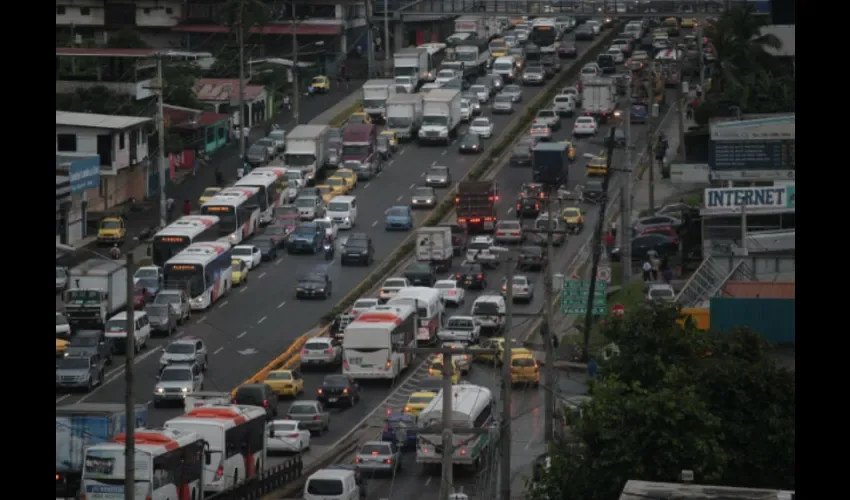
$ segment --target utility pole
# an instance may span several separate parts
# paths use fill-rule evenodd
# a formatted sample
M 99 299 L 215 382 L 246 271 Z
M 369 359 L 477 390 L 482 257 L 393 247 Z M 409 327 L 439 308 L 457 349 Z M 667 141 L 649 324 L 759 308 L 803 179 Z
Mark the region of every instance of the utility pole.
M 504 326 L 505 335 L 509 340 L 504 343 L 504 359 L 502 365 L 502 382 L 503 386 L 502 409 L 502 427 L 500 439 L 501 448 L 500 466 L 501 464 L 500 500 L 511 500 L 511 467 L 512 417 L 511 413 L 512 397 L 511 363 L 512 355 L 511 337 L 513 306 L 513 278 L 514 264 L 512 258 L 505 262 L 506 268 L 506 316 Z
M 293 63 L 292 67 L 293 89 L 293 118 L 295 125 L 300 124 L 300 93 L 299 86 L 298 63 L 298 42 L 296 34 L 297 27 L 295 6 L 294 2 L 291 6 L 292 13 L 291 28 L 291 32 L 293 48 Z
M 697 45 L 699 56 L 699 89 L 702 91 L 699 97 L 701 103 L 705 94 L 705 61 L 703 39 L 703 27 L 697 27 Z
M 370 78 L 374 77 L 375 65 L 373 32 L 372 20 L 373 22 L 372 1 L 366 1 L 366 17 L 367 39 L 367 46 L 368 76 Z
M 546 195 L 546 210 L 548 215 L 546 225 L 547 238 L 546 243 L 546 258 L 543 270 L 544 286 L 544 313 L 541 328 L 543 338 L 545 353 L 544 380 L 544 438 L 547 443 L 554 443 L 554 387 L 555 383 L 554 370 L 554 348 L 552 337 L 553 314 L 551 305 L 553 300 L 552 271 L 551 267 L 554 230 L 552 222 L 555 216 L 552 212 L 552 205 L 551 201 L 556 191 L 550 187 Z
M 168 223 L 167 197 L 165 191 L 166 177 L 165 134 L 164 99 L 163 64 L 162 58 L 160 55 L 157 59 L 157 83 L 158 87 L 157 112 L 158 141 L 159 145 L 157 159 L 158 164 L 159 192 L 160 226 L 164 228 Z
M 384 68 L 386 74 L 388 71 L 391 59 L 390 41 L 389 32 L 389 17 L 388 0 L 384 0 L 383 4 L 384 6 L 384 44 L 383 42 L 385 60 L 384 58 Z
M 649 211 L 654 213 L 655 202 L 654 167 L 654 154 L 655 156 L 652 125 L 651 123 L 647 130 L 648 135 L 647 146 L 647 153 L 649 165 L 648 168 L 649 172 L 648 181 L 648 193 Z M 650 124 L 654 119 L 654 112 L 655 108 L 654 95 L 654 85 L 658 76 L 653 70 L 650 74 L 650 81 L 648 85 L 649 109 Z M 625 231 L 625 226 L 621 229 Z
M 602 182 L 602 195 L 598 220 L 593 238 L 592 251 L 592 263 L 589 289 L 583 336 L 583 351 L 582 356 L 585 362 L 589 360 L 589 349 L 590 333 L 593 322 L 593 307 L 598 269 L 601 258 L 602 248 L 601 241 L 608 198 L 608 189 L 612 172 L 612 159 L 614 152 L 615 127 L 611 127 L 606 146 L 607 152 L 606 165 L 606 173 Z M 623 268 L 631 266 L 631 261 L 623 261 Z M 624 227 L 620 230 L 625 233 L 628 229 Z
M 631 201 L 633 185 L 631 171 L 626 176 L 626 180 L 621 198 L 621 220 L 619 233 L 622 262 L 630 262 L 630 239 L 631 235 L 626 230 L 631 224 Z M 633 160 L 633 153 L 631 123 L 631 112 L 633 103 L 631 91 L 632 86 L 630 84 L 627 99 L 627 108 L 625 122 L 626 153 L 627 157 L 626 163 L 627 167 L 630 171 L 634 169 Z M 624 287 L 631 279 L 631 265 L 624 265 L 622 276 Z M 634 73 L 629 73 L 634 79 Z M 651 112 L 649 108 L 646 111 Z
M 240 161 L 244 162 L 246 157 L 246 137 L 244 137 L 244 133 L 248 120 L 245 112 L 244 91 L 245 84 L 244 63 L 244 0 L 240 0 L 238 17 L 237 22 L 237 37 L 239 57 L 239 93 L 238 97 L 239 107 L 239 128 L 238 132 L 239 142 Z
M 677 159 L 684 162 L 686 157 L 685 134 L 685 110 L 683 90 L 684 51 L 677 48 L 677 70 L 678 74 L 677 91 L 677 104 L 679 145 L 677 151 Z M 662 169 L 663 168 L 663 159 L 662 161 Z
M 135 353 L 135 326 L 134 309 L 131 304 L 127 309 L 125 371 L 125 411 L 126 415 L 125 448 L 125 469 L 124 500 L 136 500 L 135 495 L 135 411 L 134 376 L 133 369 Z M 127 252 L 125 265 L 127 269 L 126 293 L 128 297 L 132 297 L 134 292 L 134 285 L 133 274 L 130 272 L 134 264 L 134 257 L 132 252 Z

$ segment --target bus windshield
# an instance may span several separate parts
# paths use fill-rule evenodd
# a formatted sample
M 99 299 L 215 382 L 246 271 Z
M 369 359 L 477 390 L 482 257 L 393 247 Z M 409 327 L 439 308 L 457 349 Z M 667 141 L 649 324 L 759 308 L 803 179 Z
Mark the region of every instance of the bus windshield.
M 154 238 L 152 246 L 152 260 L 154 265 L 163 266 L 165 262 L 189 246 L 191 242 L 187 236 L 158 236 Z
M 205 206 L 202 207 L 202 214 L 207 215 L 214 215 L 220 218 L 219 226 L 221 235 L 228 235 L 237 230 L 237 217 L 233 206 Z
M 533 28 L 531 35 L 531 41 L 536 45 L 545 47 L 554 44 L 556 40 L 556 30 L 554 26 L 548 25 L 541 25 Z
M 202 295 L 205 290 L 203 267 L 197 264 L 166 264 L 164 272 L 164 281 L 169 284 L 178 285 L 182 288 L 187 288 L 190 296 L 194 298 Z
M 87 479 L 104 480 L 123 479 L 125 469 L 124 462 L 124 450 L 106 450 L 90 449 L 86 454 L 84 464 L 83 477 Z M 149 457 L 143 452 L 137 451 L 135 455 L 135 479 L 138 481 L 145 481 L 150 480 Z

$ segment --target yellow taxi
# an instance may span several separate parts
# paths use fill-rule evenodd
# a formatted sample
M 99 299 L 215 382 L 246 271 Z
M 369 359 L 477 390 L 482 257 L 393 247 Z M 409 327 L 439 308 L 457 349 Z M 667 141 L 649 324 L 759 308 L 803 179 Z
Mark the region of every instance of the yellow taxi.
M 265 379 L 265 383 L 269 385 L 275 393 L 284 396 L 289 396 L 296 397 L 304 392 L 304 380 L 300 373 L 296 371 L 284 369 L 270 371 Z
M 333 186 L 325 184 L 314 186 L 322 198 L 322 200 L 326 203 L 330 202 L 333 198 L 340 194 L 337 190 L 336 192 Z
M 380 132 L 380 136 L 384 136 L 388 138 L 389 145 L 392 152 L 395 152 L 398 148 L 399 144 L 399 140 L 398 135 L 395 131 L 389 130 L 384 130 Z
M 437 355 L 433 359 L 429 368 L 429 376 L 432 377 L 438 378 L 443 376 L 443 359 L 442 355 Z M 452 368 L 451 376 L 453 384 L 458 384 L 460 380 L 460 371 L 454 359 L 451 359 L 451 370 Z
M 60 339 L 56 339 L 56 356 L 58 357 L 64 355 L 64 354 L 67 349 L 70 342 L 65 340 Z
M 341 195 L 347 194 L 354 188 L 346 180 L 340 177 L 334 175 L 326 179 L 326 185 L 330 186 L 336 194 Z
M 235 286 L 241 285 L 243 283 L 247 282 L 248 278 L 249 267 L 247 265 L 242 259 L 232 259 L 232 284 Z
M 695 18 L 683 18 L 680 23 L 680 27 L 683 28 L 690 29 L 695 28 L 699 26 L 698 20 Z
M 586 175 L 591 176 L 602 176 L 606 175 L 607 171 L 607 158 L 603 155 L 598 155 L 591 157 L 586 167 Z
M 576 149 L 574 145 L 571 141 L 567 141 L 568 151 L 568 159 L 571 161 L 575 161 L 577 152 L 576 153 Z
M 411 394 L 404 408 L 404 413 L 413 416 L 418 416 L 425 408 L 437 395 L 437 393 L 431 392 L 426 392 L 416 392 Z
M 311 81 L 311 85 L 316 92 L 327 93 L 330 89 L 330 79 L 326 76 L 321 75 L 314 77 Z
M 512 358 L 523 352 L 531 353 L 529 350 L 519 346 L 515 341 L 512 345 L 511 356 Z M 502 365 L 504 362 L 504 353 L 505 355 L 504 347 L 504 343 L 505 339 L 502 339 L 503 341 L 499 348 L 499 352 L 496 357 L 497 364 Z
M 218 187 L 207 187 L 200 196 L 199 201 L 199 205 L 202 205 L 222 190 L 222 188 Z
M 569 227 L 577 227 L 579 231 L 583 228 L 583 215 L 580 208 L 576 207 L 565 207 L 561 213 L 561 217 L 565 224 Z
M 350 116 L 347 121 L 347 124 L 372 124 L 371 118 L 368 114 L 363 111 L 357 111 Z
M 126 237 L 126 227 L 123 218 L 119 217 L 104 217 L 99 224 L 96 238 L 98 243 L 105 244 L 123 244 Z
M 357 174 L 353 170 L 347 169 L 338 169 L 333 176 L 345 180 L 345 181 L 349 187 L 349 191 L 357 187 Z
M 539 386 L 540 380 L 539 366 L 533 356 L 532 352 L 524 348 L 512 349 L 510 366 L 511 380 L 512 385 L 524 383 L 532 385 L 536 387 Z
M 483 340 L 476 346 L 470 346 L 470 349 L 474 350 L 479 349 L 485 350 L 496 349 L 501 353 L 504 349 L 505 338 L 496 337 Z M 476 354 L 476 361 L 493 362 L 500 354 L 495 355 L 491 354 L 485 354 Z

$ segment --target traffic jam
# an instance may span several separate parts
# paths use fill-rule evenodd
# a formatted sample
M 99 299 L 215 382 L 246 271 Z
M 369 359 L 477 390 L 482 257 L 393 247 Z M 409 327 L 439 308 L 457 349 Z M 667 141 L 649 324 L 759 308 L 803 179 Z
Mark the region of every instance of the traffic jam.
M 494 406 L 490 388 L 463 382 L 472 371 L 510 362 L 512 381 L 520 387 L 536 388 L 541 375 L 530 351 L 516 346 L 509 361 L 502 359 L 503 348 L 518 332 L 505 330 L 508 287 L 518 310 L 532 312 L 542 307 L 542 270 L 567 263 L 596 220 L 606 162 L 599 137 L 622 116 L 621 98 L 630 90 L 630 67 L 648 57 L 640 42 L 660 21 L 638 21 L 628 27 L 536 116 L 526 135 L 516 138 L 504 166 L 488 180 L 462 181 L 469 169 L 543 87 L 614 24 L 609 19 L 460 17 L 447 42 L 402 50 L 394 55 L 395 78 L 367 81 L 362 88 L 362 106 L 341 128 L 302 124 L 289 131 L 276 130 L 247 149 L 251 168 L 231 186 L 206 188 L 197 212 L 180 218 L 154 235 L 147 264 L 131 270 L 120 260 L 90 259 L 70 269 L 57 269 L 56 290 L 65 306 L 56 315 L 56 375 L 57 415 L 67 415 L 70 441 L 123 413 L 127 309 L 133 309 L 137 447 L 148 446 L 146 495 L 157 499 L 162 491 L 181 491 L 185 480 L 195 492 L 219 492 L 285 460 L 277 455 L 319 456 L 371 415 L 404 379 L 404 400 L 384 415 L 383 436 L 362 445 L 354 462 L 319 471 L 307 480 L 306 494 L 330 497 L 353 484 L 366 488 L 361 473 L 400 473 L 403 453 L 411 452 L 425 469 L 439 463 L 440 435 L 419 436 L 395 429 L 428 425 L 442 410 L 440 379 L 445 369 L 452 373 L 454 402 L 471 426 L 487 426 Z M 263 382 L 241 384 L 318 323 L 334 303 L 363 281 L 411 232 L 415 234 L 414 257 L 376 291 L 333 320 L 328 336 L 309 339 L 301 349 L 299 366 L 270 371 Z M 124 467 L 114 467 L 123 434 L 111 425 L 103 444 L 63 448 L 62 487 L 91 491 L 113 485 Z M 163 463 L 198 447 L 206 449 L 196 474 L 153 480 Z M 399 351 L 399 346 L 434 345 L 495 349 L 500 353 L 426 358 Z M 569 164 L 569 176 L 550 202 L 537 176 L 547 164 Z M 431 227 L 419 227 L 452 186 L 457 188 L 454 220 Z M 477 467 L 483 452 L 476 436 L 457 437 L 456 464 Z M 551 225 L 569 233 L 557 235 L 551 262 L 547 262 L 546 237 L 525 231 Z M 507 265 L 516 268 L 511 284 L 504 277 Z M 126 284 L 131 271 L 135 285 L 130 298 Z M 633 136 L 644 135 L 636 124 Z

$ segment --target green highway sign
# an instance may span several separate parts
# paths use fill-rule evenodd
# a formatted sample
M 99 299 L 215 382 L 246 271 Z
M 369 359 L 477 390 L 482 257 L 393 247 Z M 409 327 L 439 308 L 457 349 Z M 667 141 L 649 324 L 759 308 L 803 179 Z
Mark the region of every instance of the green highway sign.
M 569 280 L 565 279 L 561 290 L 560 297 L 561 312 L 565 315 L 584 315 L 587 311 L 587 305 L 590 288 L 590 280 Z M 603 315 L 607 313 L 607 302 L 606 297 L 607 283 L 598 279 L 595 286 L 592 308 L 592 314 L 597 315 Z

